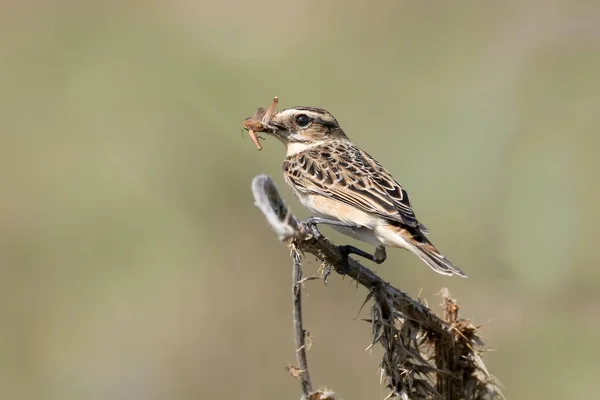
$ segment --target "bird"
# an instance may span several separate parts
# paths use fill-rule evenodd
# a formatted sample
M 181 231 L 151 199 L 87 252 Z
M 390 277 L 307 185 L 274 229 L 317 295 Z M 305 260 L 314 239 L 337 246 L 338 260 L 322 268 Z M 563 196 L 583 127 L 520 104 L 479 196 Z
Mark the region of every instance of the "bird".
M 311 224 L 326 224 L 345 235 L 374 246 L 376 251 L 372 254 L 350 245 L 338 247 L 348 263 L 348 254 L 355 254 L 380 264 L 387 260 L 386 247 L 401 248 L 410 251 L 437 273 L 468 277 L 438 250 L 426 236 L 430 232 L 416 217 L 407 192 L 381 163 L 351 141 L 334 116 L 325 109 L 307 106 L 295 106 L 274 113 L 267 122 L 263 131 L 281 141 L 287 147 L 283 167 L 284 180 L 304 207 L 315 214 L 306 221 Z

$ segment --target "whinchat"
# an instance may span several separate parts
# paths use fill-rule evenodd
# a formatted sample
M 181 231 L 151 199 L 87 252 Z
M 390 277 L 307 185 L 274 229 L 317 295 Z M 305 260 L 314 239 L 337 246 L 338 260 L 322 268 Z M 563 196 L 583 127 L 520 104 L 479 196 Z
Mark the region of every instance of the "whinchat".
M 276 99 L 262 121 L 260 130 L 276 138 L 286 146 L 287 152 L 283 165 L 283 172 L 285 180 L 302 204 L 316 215 L 308 220 L 315 224 L 328 224 L 341 233 L 375 246 L 376 250 L 373 255 L 351 246 L 339 246 L 345 255 L 352 253 L 360 255 L 380 264 L 386 259 L 385 246 L 408 249 L 439 274 L 467 276 L 441 254 L 425 235 L 429 233 L 426 227 L 417 220 L 407 192 L 380 163 L 351 141 L 332 114 L 321 108 L 298 106 L 275 112 Z

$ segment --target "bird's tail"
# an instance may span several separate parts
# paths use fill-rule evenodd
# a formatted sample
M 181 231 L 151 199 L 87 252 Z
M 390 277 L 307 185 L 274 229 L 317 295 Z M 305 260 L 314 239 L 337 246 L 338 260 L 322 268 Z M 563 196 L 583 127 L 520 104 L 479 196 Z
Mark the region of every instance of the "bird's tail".
M 420 232 L 416 230 L 410 230 L 402 229 L 401 234 L 410 245 L 409 250 L 415 254 L 431 268 L 436 272 L 445 275 L 456 275 L 467 278 L 467 275 L 441 254 L 433 244 Z

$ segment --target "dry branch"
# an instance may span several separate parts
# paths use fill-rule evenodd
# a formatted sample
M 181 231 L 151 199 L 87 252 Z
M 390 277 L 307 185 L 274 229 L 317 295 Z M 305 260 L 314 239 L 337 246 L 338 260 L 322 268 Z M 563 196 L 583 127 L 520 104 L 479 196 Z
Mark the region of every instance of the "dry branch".
M 309 373 L 306 352 L 305 331 L 303 325 L 301 299 L 302 270 L 301 263 L 301 256 L 296 250 L 292 250 L 293 265 L 292 274 L 293 316 L 295 337 L 296 349 L 296 356 L 299 369 L 299 377 L 301 384 L 303 398 L 308 398 L 313 391 Z
M 312 392 L 306 359 L 300 302 L 300 289 L 298 285 L 301 276 L 299 252 L 312 254 L 320 261 L 333 267 L 336 272 L 347 275 L 369 290 L 366 302 L 373 299 L 370 322 L 372 326 L 373 344 L 379 343 L 384 349 L 381 371 L 391 392 L 390 397 L 399 397 L 405 399 L 485 399 L 502 398 L 502 394 L 482 362 L 480 355 L 485 349 L 475 327 L 467 320 L 458 318 L 458 306 L 445 289 L 442 294 L 444 300 L 445 318 L 441 319 L 425 305 L 387 283 L 357 261 L 350 259 L 349 269 L 345 269 L 342 253 L 328 239 L 317 234 L 314 227 L 304 223 L 292 215 L 281 198 L 271 177 L 261 175 L 254 178 L 252 188 L 256 203 L 266 217 L 270 226 L 282 241 L 287 241 L 291 248 L 294 261 L 294 317 L 298 360 L 304 398 L 320 398 L 320 392 Z

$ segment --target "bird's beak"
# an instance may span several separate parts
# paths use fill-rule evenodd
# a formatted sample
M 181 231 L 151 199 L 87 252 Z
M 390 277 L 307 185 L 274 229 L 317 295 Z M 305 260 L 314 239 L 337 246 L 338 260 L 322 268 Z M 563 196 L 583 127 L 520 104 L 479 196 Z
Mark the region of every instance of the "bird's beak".
M 279 137 L 285 137 L 290 134 L 289 133 L 285 127 L 285 126 L 276 122 L 272 121 L 270 121 L 265 127 L 265 132 Z

